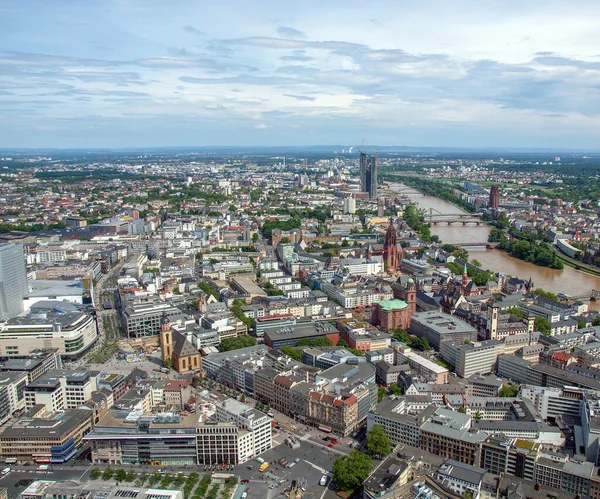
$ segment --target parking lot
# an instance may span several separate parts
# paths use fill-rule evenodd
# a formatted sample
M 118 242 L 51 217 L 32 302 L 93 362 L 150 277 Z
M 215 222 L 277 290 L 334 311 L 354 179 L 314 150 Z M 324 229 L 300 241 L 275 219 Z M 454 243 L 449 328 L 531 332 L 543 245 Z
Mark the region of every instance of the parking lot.
M 270 463 L 269 468 L 263 474 L 258 471 L 260 463 L 256 461 L 250 461 L 235 467 L 235 473 L 239 475 L 242 480 L 248 480 L 246 487 L 249 497 L 257 497 L 269 499 L 281 496 L 284 490 L 290 487 L 292 480 L 296 480 L 305 490 L 305 492 L 317 498 L 336 498 L 335 492 L 328 487 L 319 486 L 319 481 L 324 473 L 330 475 L 332 466 L 336 456 L 328 449 L 315 446 L 308 442 L 300 441 L 300 448 L 294 450 L 285 444 L 280 445 L 261 455 L 264 460 Z M 282 467 L 278 462 L 282 458 L 291 463 L 298 458 L 298 463 L 289 468 Z M 248 469 L 250 465 L 252 469 Z

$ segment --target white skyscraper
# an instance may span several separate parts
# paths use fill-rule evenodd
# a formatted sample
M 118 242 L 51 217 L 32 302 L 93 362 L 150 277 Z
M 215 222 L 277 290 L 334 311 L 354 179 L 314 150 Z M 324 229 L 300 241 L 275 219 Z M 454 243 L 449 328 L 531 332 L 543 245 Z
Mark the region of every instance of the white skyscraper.
M 23 249 L 22 245 L 6 243 L 0 245 L 0 320 L 6 320 L 17 315 L 23 311 L 23 299 L 26 295 L 28 291 L 25 263 Z

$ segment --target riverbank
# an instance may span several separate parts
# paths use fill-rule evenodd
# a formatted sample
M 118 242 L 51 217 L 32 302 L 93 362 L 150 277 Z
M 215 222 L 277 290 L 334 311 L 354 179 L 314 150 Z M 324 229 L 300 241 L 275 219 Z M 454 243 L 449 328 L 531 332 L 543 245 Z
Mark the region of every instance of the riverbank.
M 569 257 L 563 253 L 558 249 L 552 245 L 552 249 L 560 260 L 566 265 L 580 272 L 600 277 L 600 269 L 592 267 Z
M 556 270 L 537 266 L 533 264 L 513 257 L 503 251 L 481 247 L 469 249 L 470 258 L 476 259 L 482 264 L 480 268 L 485 268 L 497 273 L 515 276 L 525 280 L 532 279 L 536 287 L 557 293 L 564 293 L 570 295 L 578 295 L 588 290 L 600 289 L 600 276 L 580 271 L 566 264 L 564 270 Z M 453 225 L 439 224 L 431 228 L 431 234 L 436 235 L 445 243 L 457 245 L 461 243 L 482 243 L 487 240 L 491 228 L 488 224 L 474 225 Z M 438 213 L 452 214 L 462 210 L 452 203 L 424 194 L 399 182 L 390 182 L 390 189 L 399 195 L 404 195 L 421 208 L 427 211 L 432 208 Z M 600 308 L 600 302 L 591 302 L 589 308 Z

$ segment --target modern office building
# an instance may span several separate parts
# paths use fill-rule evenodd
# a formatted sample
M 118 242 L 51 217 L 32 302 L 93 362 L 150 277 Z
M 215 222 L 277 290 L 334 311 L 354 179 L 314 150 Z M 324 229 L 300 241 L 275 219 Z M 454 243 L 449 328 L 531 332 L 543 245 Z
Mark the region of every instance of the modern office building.
M 157 298 L 144 299 L 146 300 L 132 301 L 123 305 L 122 314 L 122 321 L 128 337 L 144 337 L 160 334 L 162 317 L 166 313 L 171 324 L 172 323 L 179 322 L 184 324 L 186 316 L 179 309 L 166 302 L 158 300 Z
M 420 427 L 420 447 L 428 452 L 465 463 L 473 465 L 479 462 L 479 450 L 480 444 L 487 436 L 486 432 L 474 430 L 471 426 L 471 417 L 452 410 L 437 408 L 434 414 L 427 419 Z
M 29 384 L 50 370 L 55 369 L 63 369 L 62 361 L 57 349 L 40 349 L 30 352 L 30 355 L 25 355 L 6 358 L 0 363 L 0 371 L 3 372 L 9 371 L 22 372 L 26 373 Z
M 198 415 L 194 413 L 183 415 L 169 413 L 157 414 L 145 414 L 140 411 L 124 411 L 112 410 L 99 421 L 91 432 L 85 436 L 85 440 L 91 442 L 92 463 L 120 465 L 135 465 L 176 466 L 197 464 L 196 430 Z
M 266 345 L 274 349 L 278 349 L 285 345 L 293 347 L 297 345 L 299 341 L 304 339 L 313 340 L 317 338 L 325 337 L 331 340 L 335 346 L 339 340 L 339 333 L 334 326 L 328 322 L 322 321 L 316 321 L 314 322 L 301 323 L 280 327 L 264 328 L 264 341 Z
M 35 408 L 25 414 L 15 422 L 0 429 L 0 458 L 4 460 L 9 459 L 16 459 L 22 463 L 63 463 L 76 454 L 77 448 L 81 445 L 83 437 L 91 430 L 92 424 L 93 412 L 85 409 L 77 409 L 56 413 L 52 412 L 47 414 L 40 408 Z
M 529 480 L 533 480 L 535 475 L 535 464 L 539 455 L 540 445 L 531 441 L 513 438 L 509 438 L 501 434 L 489 436 L 481 445 L 480 466 L 492 473 L 498 475 L 508 474 Z
M 375 199 L 377 196 L 378 158 L 367 154 L 360 151 L 360 159 L 361 191 L 368 194 L 368 198 Z
M 76 409 L 92 398 L 92 393 L 98 390 L 97 381 L 98 371 L 51 370 L 27 385 L 24 390 L 25 404 L 28 410 L 38 405 L 46 406 L 46 410 L 55 412 L 67 409 Z
M 477 339 L 477 332 L 475 328 L 466 322 L 452 315 L 442 312 L 433 311 L 429 312 L 422 312 L 414 314 L 411 320 L 409 332 L 417 336 L 427 338 L 430 346 L 439 351 L 441 342 L 450 340 L 459 342 L 468 341 L 473 341 Z
M 59 354 L 66 359 L 78 359 L 93 346 L 98 337 L 95 318 L 78 305 L 65 301 L 61 302 L 49 300 L 35 303 L 27 315 L 21 315 L 8 320 L 0 332 L 0 355 L 9 357 L 29 355 L 33 351 L 43 348 L 50 348 L 57 349 Z
M 498 356 L 503 353 L 504 343 L 500 340 L 485 340 L 487 341 L 475 342 L 465 344 L 453 341 L 446 341 L 441 344 L 440 351 L 442 358 L 447 362 L 453 365 L 458 376 L 463 378 L 467 378 L 475 374 L 482 374 L 495 372 Z
M 28 292 L 25 261 L 22 245 L 9 243 L 0 244 L 0 321 L 4 321 L 13 317 L 23 312 L 23 300 Z
M 238 462 L 244 462 L 271 449 L 273 445 L 272 434 L 272 425 L 273 419 L 266 414 L 235 399 L 228 398 L 219 403 L 215 404 L 216 412 L 216 418 L 219 423 L 233 423 L 240 430 L 238 439 L 239 443 L 237 455 Z

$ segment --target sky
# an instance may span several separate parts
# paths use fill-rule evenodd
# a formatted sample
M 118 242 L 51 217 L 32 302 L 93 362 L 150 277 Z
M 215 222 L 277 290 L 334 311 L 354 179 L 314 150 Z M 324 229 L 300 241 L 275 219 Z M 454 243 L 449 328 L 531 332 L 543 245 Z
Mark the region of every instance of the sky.
M 250 146 L 357 144 L 446 147 L 525 147 L 600 150 L 600 3 L 596 0 L 447 1 L 259 0 L 111 0 L 0 0 L 0 148 L 59 148 L 204 146 L 217 145 Z

